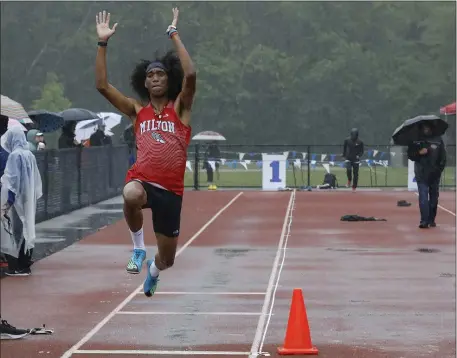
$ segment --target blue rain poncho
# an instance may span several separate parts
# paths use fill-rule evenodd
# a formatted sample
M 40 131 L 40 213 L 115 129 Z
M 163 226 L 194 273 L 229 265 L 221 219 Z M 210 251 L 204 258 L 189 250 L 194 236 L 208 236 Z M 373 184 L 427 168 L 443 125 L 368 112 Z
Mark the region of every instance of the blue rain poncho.
M 0 144 L 9 154 L 4 173 L 1 179 L 1 196 L 0 204 L 2 216 L 2 224 L 0 228 L 1 240 L 1 252 L 18 258 L 20 248 L 24 239 L 26 242 L 24 246 L 26 252 L 34 248 L 36 236 L 35 227 L 35 217 L 37 204 L 37 200 L 42 196 L 42 182 L 34 154 L 29 150 L 29 146 L 24 133 L 20 127 L 13 126 L 7 130 L 0 140 Z M 23 229 L 23 237 L 14 237 L 13 230 L 7 230 L 8 227 L 13 228 L 17 223 L 8 222 L 8 219 L 13 221 L 13 216 L 6 212 L 7 219 L 3 215 L 8 207 L 8 197 L 11 197 L 12 192 L 14 199 L 13 206 L 21 222 Z

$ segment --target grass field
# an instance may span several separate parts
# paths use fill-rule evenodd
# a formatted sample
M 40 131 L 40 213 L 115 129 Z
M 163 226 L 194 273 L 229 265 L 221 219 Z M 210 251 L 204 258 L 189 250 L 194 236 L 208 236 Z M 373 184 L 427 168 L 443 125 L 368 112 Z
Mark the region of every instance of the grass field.
M 359 171 L 359 187 L 407 187 L 407 168 L 396 168 L 379 166 L 370 168 L 366 166 L 362 166 Z M 249 165 L 247 170 L 242 167 L 232 169 L 222 166 L 219 170 L 220 175 L 218 180 L 215 172 L 215 182 L 220 188 L 227 187 L 262 187 L 262 170 L 253 165 Z M 308 172 L 306 168 L 293 170 L 290 167 L 286 172 L 287 187 L 302 186 L 308 186 Z M 310 185 L 314 186 L 322 184 L 325 173 L 324 167 L 318 167 L 310 170 Z M 446 186 L 455 187 L 455 167 L 447 167 L 442 177 L 442 184 Z M 340 188 L 347 184 L 346 169 L 339 167 L 331 167 L 331 172 L 336 175 Z M 194 186 L 194 173 L 186 169 L 185 182 L 186 186 Z M 199 184 L 203 187 L 207 187 L 207 176 L 205 170 L 199 170 Z

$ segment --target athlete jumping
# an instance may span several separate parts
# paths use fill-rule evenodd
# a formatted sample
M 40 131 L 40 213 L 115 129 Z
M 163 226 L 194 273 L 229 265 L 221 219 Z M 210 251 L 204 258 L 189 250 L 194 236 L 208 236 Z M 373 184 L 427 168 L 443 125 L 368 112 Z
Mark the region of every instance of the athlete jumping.
M 108 40 L 115 33 L 117 22 L 110 28 L 110 14 L 103 11 L 96 16 L 96 28 L 99 39 L 96 60 L 96 88 L 112 105 L 131 119 L 133 123 L 137 148 L 137 160 L 127 173 L 125 186 L 123 190 L 124 206 L 124 215 L 130 230 L 134 248 L 132 256 L 127 265 L 127 273 L 140 274 L 146 255 L 143 233 L 143 208 L 150 208 L 153 213 L 153 227 L 157 241 L 158 252 L 153 260 L 147 260 L 147 273 L 143 287 L 145 295 L 149 297 L 153 295 L 156 289 L 160 272 L 172 266 L 174 262 L 180 230 L 180 221 L 187 153 L 191 132 L 190 122 L 192 105 L 196 89 L 196 72 L 191 59 L 181 40 L 176 27 L 179 13 L 178 8 L 173 8 L 173 20 L 166 32 L 174 46 L 177 56 L 172 51 L 153 61 L 142 61 L 135 67 L 131 76 L 131 85 L 140 100 L 126 97 L 107 81 L 106 56 Z

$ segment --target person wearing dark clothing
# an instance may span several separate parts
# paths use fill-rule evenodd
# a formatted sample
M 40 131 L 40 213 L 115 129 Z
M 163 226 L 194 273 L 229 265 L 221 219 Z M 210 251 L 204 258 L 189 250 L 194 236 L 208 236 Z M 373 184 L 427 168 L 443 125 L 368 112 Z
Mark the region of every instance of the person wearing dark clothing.
M 100 146 L 111 145 L 112 141 L 110 137 L 105 135 L 104 130 L 105 132 L 105 127 L 102 123 L 101 125 L 99 125 L 97 129 L 90 137 L 90 146 Z
M 435 220 L 437 213 L 439 193 L 439 187 L 441 176 L 446 164 L 446 151 L 442 138 L 433 136 L 430 125 L 425 124 L 420 127 L 423 135 L 420 141 L 414 142 L 409 145 L 407 153 L 410 160 L 415 162 L 414 167 L 415 177 L 418 187 L 420 214 L 420 221 L 419 228 L 427 228 L 436 226 Z
M 353 128 L 350 133 L 349 137 L 345 139 L 344 143 L 343 156 L 346 160 L 346 165 L 348 182 L 347 187 L 350 187 L 352 181 L 352 188 L 354 192 L 357 189 L 359 174 L 360 159 L 364 152 L 364 144 L 359 138 L 358 128 Z
M 62 133 L 58 141 L 58 148 L 61 149 L 74 148 L 78 146 L 75 141 L 75 132 L 76 122 L 70 122 L 65 124 L 62 128 Z
M 126 143 L 129 149 L 129 166 L 132 166 L 135 162 L 135 153 L 136 147 L 135 140 L 135 136 L 133 128 L 133 124 L 132 126 L 131 124 L 125 128 L 122 139 L 124 143 Z
M 215 168 L 219 180 L 219 163 L 221 156 L 220 151 L 216 142 L 212 142 L 207 148 L 204 155 L 204 168 L 207 172 L 207 176 L 208 188 L 210 190 L 216 190 L 217 186 L 213 183 L 214 179 L 213 176 L 214 172 L 210 162 L 211 161 L 215 163 Z

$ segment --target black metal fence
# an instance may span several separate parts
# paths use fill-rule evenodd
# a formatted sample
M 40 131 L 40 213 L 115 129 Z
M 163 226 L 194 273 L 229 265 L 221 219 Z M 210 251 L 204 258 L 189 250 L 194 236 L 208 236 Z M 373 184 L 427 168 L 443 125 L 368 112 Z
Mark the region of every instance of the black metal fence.
M 126 145 L 114 146 L 40 151 L 35 153 L 43 184 L 43 197 L 39 200 L 37 210 L 37 222 L 49 219 L 121 194 L 125 181 L 125 176 L 129 166 L 129 150 Z M 342 146 L 328 145 L 316 146 L 300 145 L 219 145 L 221 156 L 219 164 L 214 176 L 214 183 L 221 188 L 262 188 L 262 153 L 286 155 L 287 187 L 315 186 L 322 183 L 327 168 L 336 175 L 340 186 L 346 185 L 346 177 L 342 152 Z M 376 145 L 366 145 L 360 169 L 359 187 L 407 187 L 408 170 L 405 148 Z M 206 160 L 204 146 L 198 144 L 189 146 L 187 167 L 185 175 L 185 186 L 196 190 L 204 189 L 208 186 L 204 164 Z M 455 188 L 455 145 L 447 147 L 447 167 L 442 177 L 442 188 Z
M 118 195 L 122 192 L 126 172 L 129 166 L 129 151 L 127 146 L 114 146 L 112 147 L 102 147 L 82 148 L 39 151 L 35 153 L 43 184 L 43 196 L 38 201 L 36 218 L 37 222 L 49 219 Z

